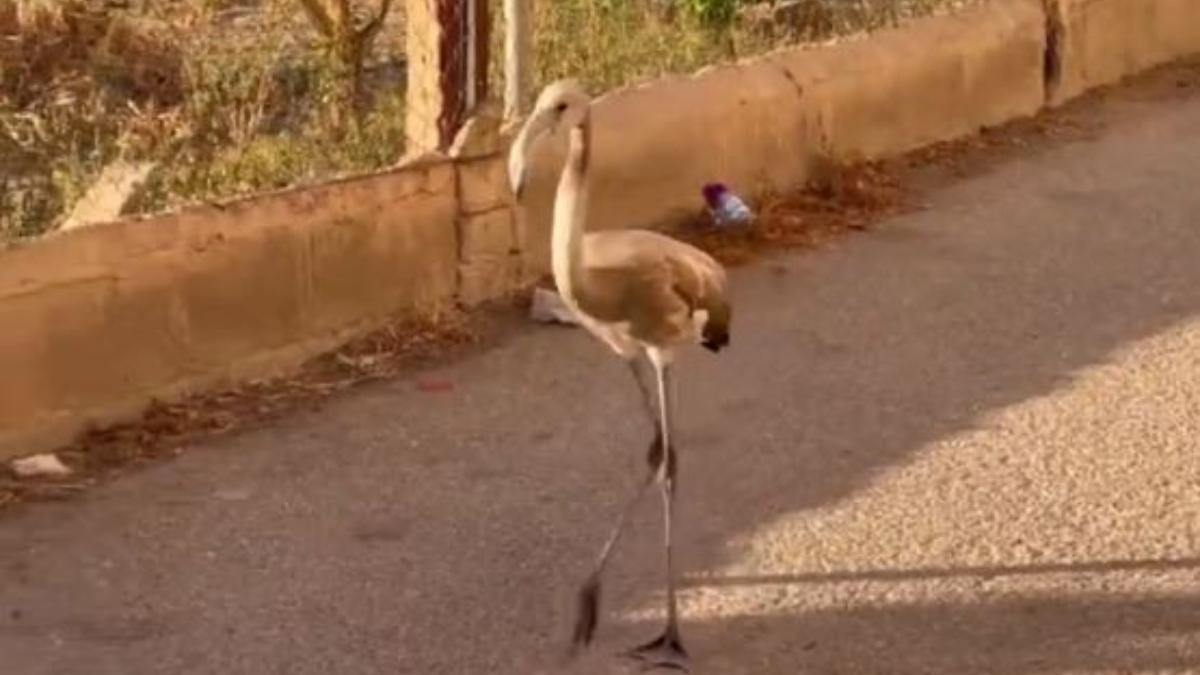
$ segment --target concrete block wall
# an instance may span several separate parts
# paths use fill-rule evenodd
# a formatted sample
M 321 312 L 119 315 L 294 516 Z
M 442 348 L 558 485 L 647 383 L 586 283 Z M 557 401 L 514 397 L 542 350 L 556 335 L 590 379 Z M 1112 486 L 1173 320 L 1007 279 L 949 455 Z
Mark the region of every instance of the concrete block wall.
M 505 153 L 506 143 L 501 134 L 501 112 L 494 104 L 485 104 L 458 134 L 449 154 L 454 158 L 457 172 L 458 226 L 458 297 L 460 304 L 469 307 L 498 297 L 523 285 L 521 247 L 509 188 Z
M 287 369 L 398 313 L 421 312 L 453 303 L 472 305 L 510 293 L 548 270 L 550 211 L 564 139 L 551 139 L 532 170 L 527 207 L 512 209 L 504 171 L 504 142 L 495 108 L 487 108 L 461 131 L 448 155 L 430 155 L 393 170 L 304 189 L 254 196 L 227 205 L 97 225 L 0 249 L 0 458 L 40 451 L 68 440 L 84 426 L 134 415 L 149 401 Z M 804 182 L 817 162 L 877 157 L 894 154 L 1024 116 L 1145 68 L 1200 51 L 1200 3 L 1195 0 L 994 0 L 956 15 L 927 18 L 864 38 L 821 47 L 788 49 L 748 61 L 616 91 L 595 102 L 595 170 L 589 228 L 668 226 L 698 210 L 700 185 L 715 178 L 748 195 Z
M 1045 0 L 1052 47 L 1056 52 L 1053 70 L 1047 74 L 1048 99 L 1051 104 L 1060 104 L 1096 87 L 1114 83 L 1127 76 L 1170 61 L 1200 52 L 1200 3 L 1195 0 Z
M 258 196 L 218 208 L 207 206 L 156 217 L 93 226 L 13 246 L 0 254 L 0 457 L 42 449 L 67 441 L 87 423 L 113 420 L 136 413 L 150 400 L 284 370 L 401 310 L 419 311 L 453 302 L 457 289 L 455 167 L 446 160 L 319 187 Z

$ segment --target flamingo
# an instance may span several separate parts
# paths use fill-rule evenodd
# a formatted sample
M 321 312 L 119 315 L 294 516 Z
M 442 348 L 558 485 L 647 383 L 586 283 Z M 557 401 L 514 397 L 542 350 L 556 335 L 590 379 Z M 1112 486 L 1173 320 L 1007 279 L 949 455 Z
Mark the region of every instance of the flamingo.
M 591 643 L 597 624 L 602 573 L 636 503 L 653 482 L 660 487 L 663 508 L 666 573 L 666 624 L 660 636 L 626 653 L 652 667 L 687 669 L 687 655 L 680 636 L 672 553 L 672 519 L 678 464 L 673 423 L 675 397 L 673 371 L 678 350 L 697 343 L 715 353 L 730 343 L 731 310 L 726 272 L 716 260 L 696 247 L 656 232 L 638 229 L 585 232 L 592 140 L 591 98 L 577 81 L 561 80 L 546 87 L 512 143 L 508 166 L 511 188 L 518 204 L 522 202 L 533 149 L 539 138 L 567 131 L 568 150 L 554 200 L 551 250 L 553 275 L 559 294 L 584 327 L 627 363 L 640 390 L 645 410 L 656 431 L 647 454 L 648 471 L 620 514 L 579 594 L 578 612 L 572 640 L 572 654 Z M 653 370 L 658 407 L 644 374 L 647 361 Z

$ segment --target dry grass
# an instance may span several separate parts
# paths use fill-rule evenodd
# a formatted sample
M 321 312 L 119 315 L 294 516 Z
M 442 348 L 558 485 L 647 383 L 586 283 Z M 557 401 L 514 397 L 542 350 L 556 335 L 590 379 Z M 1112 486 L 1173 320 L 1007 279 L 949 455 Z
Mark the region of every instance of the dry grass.
M 727 2 L 739 8 L 730 24 L 712 27 L 684 9 L 688 3 L 681 0 L 560 0 L 537 4 L 535 40 L 539 82 L 544 83 L 563 77 L 579 78 L 597 92 L 632 82 L 656 77 L 669 73 L 690 73 L 706 65 L 726 62 L 790 45 L 818 42 L 836 37 L 881 29 L 914 17 L 958 8 L 980 0 L 802 0 L 789 11 L 772 12 L 770 2 Z
M 370 57 L 374 89 L 358 126 L 335 121 L 332 93 L 337 89 L 332 67 L 293 0 L 267 0 L 242 8 L 207 0 L 148 3 L 147 13 L 105 11 L 79 0 L 42 5 L 29 0 L 0 0 L 0 147 L 5 160 L 0 167 L 0 238 L 36 234 L 55 226 L 108 162 L 154 160 L 161 166 L 133 207 L 136 212 L 156 211 L 179 204 L 320 180 L 350 171 L 369 170 L 393 163 L 403 153 L 403 87 L 393 65 L 403 57 L 393 36 L 401 26 L 391 25 Z

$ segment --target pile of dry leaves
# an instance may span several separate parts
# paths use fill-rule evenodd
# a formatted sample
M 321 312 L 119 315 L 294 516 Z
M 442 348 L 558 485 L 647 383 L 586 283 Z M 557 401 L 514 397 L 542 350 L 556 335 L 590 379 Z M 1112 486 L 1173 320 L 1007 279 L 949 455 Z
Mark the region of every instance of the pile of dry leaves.
M 886 164 L 879 162 L 866 162 L 833 168 L 801 189 L 788 193 L 767 195 L 760 200 L 756 222 L 750 227 L 743 229 L 714 228 L 703 217 L 686 227 L 680 236 L 711 254 L 726 265 L 736 266 L 747 262 L 763 251 L 781 248 L 804 248 L 818 246 L 848 231 L 863 230 L 885 218 L 908 210 L 912 203 L 897 174 Z

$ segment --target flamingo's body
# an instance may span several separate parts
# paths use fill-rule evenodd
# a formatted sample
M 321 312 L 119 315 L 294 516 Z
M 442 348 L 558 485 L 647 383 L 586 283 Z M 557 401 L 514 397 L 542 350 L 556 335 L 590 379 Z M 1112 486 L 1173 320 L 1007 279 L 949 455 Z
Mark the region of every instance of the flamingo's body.
M 725 273 L 711 257 L 695 248 L 669 237 L 648 230 L 619 230 L 584 234 L 581 283 L 566 283 L 556 282 L 564 299 L 578 312 L 585 326 L 622 356 L 632 358 L 649 349 L 666 350 L 697 342 L 717 351 L 728 342 L 729 309 L 724 299 Z
M 529 154 L 537 138 L 556 129 L 569 129 L 569 150 L 556 193 L 552 241 L 552 268 L 559 293 L 580 318 L 581 323 L 630 365 L 657 433 L 649 448 L 649 472 L 604 546 L 595 570 L 583 588 L 574 645 L 589 644 L 596 624 L 601 574 L 633 504 L 654 479 L 662 487 L 666 532 L 667 585 L 667 625 L 662 636 L 632 652 L 659 665 L 682 667 L 685 656 L 679 637 L 671 556 L 671 520 L 676 464 L 672 424 L 673 402 L 672 364 L 676 348 L 698 342 L 715 353 L 728 344 L 731 315 L 725 270 L 711 257 L 693 246 L 648 230 L 616 230 L 585 234 L 591 142 L 590 98 L 575 82 L 563 81 L 546 87 L 512 147 L 509 168 L 514 194 L 521 199 Z M 639 369 L 644 354 L 655 369 L 659 405 L 656 412 L 650 391 Z

